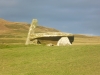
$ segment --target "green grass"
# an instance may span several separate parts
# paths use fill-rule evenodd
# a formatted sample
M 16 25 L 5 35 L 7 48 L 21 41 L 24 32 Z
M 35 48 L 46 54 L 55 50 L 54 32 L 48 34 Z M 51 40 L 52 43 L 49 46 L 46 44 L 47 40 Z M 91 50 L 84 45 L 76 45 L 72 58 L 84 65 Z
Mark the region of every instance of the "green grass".
M 25 39 L 13 38 L 15 39 L 10 39 L 2 38 L 4 39 L 0 39 L 0 44 L 7 44 L 20 43 L 25 43 Z
M 78 45 L 63 47 L 59 47 L 53 46 L 55 47 L 49 47 L 41 45 L 40 46 L 32 45 L 27 46 L 23 45 L 1 45 L 5 47 L 0 47 L 0 75 L 100 75 L 100 45 Z

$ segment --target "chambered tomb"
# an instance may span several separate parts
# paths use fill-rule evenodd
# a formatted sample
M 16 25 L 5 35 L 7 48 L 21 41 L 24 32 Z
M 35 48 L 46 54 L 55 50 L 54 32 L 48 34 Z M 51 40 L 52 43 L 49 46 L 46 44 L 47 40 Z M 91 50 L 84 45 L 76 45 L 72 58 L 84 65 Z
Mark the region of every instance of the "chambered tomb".
M 29 30 L 26 41 L 25 45 L 34 44 L 45 44 L 49 46 L 55 46 L 53 45 L 60 46 L 72 45 L 72 43 L 74 40 L 74 35 L 70 33 L 58 32 L 51 32 L 39 33 L 35 33 L 35 28 L 37 27 L 38 23 L 37 19 L 33 19 L 31 24 Z

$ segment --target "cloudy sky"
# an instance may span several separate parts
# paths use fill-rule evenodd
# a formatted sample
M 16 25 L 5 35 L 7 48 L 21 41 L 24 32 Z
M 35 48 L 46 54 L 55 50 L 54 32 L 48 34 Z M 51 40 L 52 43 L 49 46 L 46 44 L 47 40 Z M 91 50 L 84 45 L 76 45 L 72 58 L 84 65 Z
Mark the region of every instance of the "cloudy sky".
M 38 24 L 44 26 L 54 28 L 64 32 L 67 32 L 77 34 L 83 34 L 96 35 L 100 35 L 100 0 L 0 0 L 0 18 L 2 18 L 6 20 L 17 22 L 26 22 L 31 23 L 32 19 L 38 19 Z

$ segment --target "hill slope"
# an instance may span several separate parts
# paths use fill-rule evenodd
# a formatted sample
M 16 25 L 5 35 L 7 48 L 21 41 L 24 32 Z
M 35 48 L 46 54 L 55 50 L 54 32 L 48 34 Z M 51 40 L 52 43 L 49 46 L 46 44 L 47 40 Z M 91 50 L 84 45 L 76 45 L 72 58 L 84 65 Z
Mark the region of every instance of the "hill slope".
M 27 34 L 29 29 L 30 24 L 22 22 L 13 22 L 7 21 L 3 19 L 0 19 L 0 34 L 17 34 L 17 35 L 25 33 L 23 34 Z M 41 26 L 38 25 L 35 31 L 38 32 L 49 32 L 47 31 L 52 32 L 54 32 L 52 31 L 58 32 L 58 30 L 51 28 L 49 28 Z

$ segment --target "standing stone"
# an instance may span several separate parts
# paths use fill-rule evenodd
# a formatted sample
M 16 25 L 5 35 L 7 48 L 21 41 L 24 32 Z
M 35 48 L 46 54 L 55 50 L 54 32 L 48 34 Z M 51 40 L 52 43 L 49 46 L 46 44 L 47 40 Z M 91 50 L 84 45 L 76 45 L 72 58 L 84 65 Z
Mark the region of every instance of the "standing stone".
M 33 19 L 30 27 L 26 41 L 25 45 L 26 45 L 30 44 L 31 40 L 30 42 L 30 35 L 33 34 L 34 34 L 34 29 L 36 28 L 38 20 L 37 22 L 37 19 Z
M 62 46 L 71 45 L 70 41 L 69 41 L 68 37 L 61 37 L 59 41 L 57 42 L 57 46 Z

